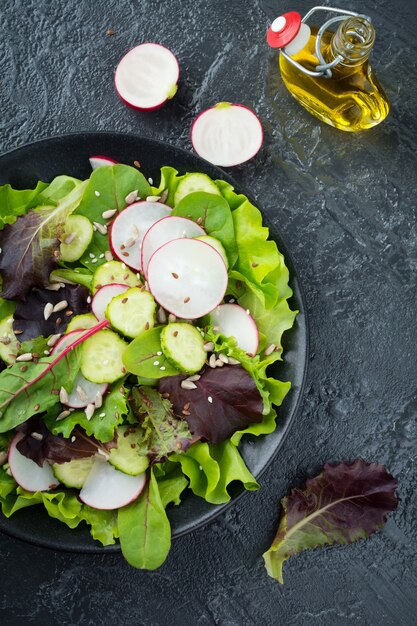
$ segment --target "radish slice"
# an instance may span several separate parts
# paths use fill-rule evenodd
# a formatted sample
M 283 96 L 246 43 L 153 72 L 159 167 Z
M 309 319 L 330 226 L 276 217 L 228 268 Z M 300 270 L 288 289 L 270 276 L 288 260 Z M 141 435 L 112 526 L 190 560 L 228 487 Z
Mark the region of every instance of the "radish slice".
M 259 334 L 256 323 L 252 316 L 242 307 L 236 304 L 224 304 L 217 307 L 210 315 L 214 328 L 220 333 L 228 337 L 233 337 L 237 340 L 238 347 L 253 356 L 257 353 L 259 341 Z
M 77 339 L 87 332 L 86 330 L 74 330 L 62 336 L 57 342 L 54 346 L 51 352 L 51 355 L 55 354 L 55 355 L 60 353 L 72 343 Z
M 157 109 L 174 96 L 177 90 L 177 84 L 179 77 L 179 64 L 174 54 L 168 49 L 160 44 L 150 43 L 144 43 L 130 50 L 120 61 L 115 71 L 115 86 L 119 96 L 126 105 L 138 110 L 150 110 Z
M 97 460 L 94 464 L 80 492 L 79 496 L 82 502 L 96 509 L 101 509 L 110 510 L 119 508 L 128 504 L 137 498 L 143 489 L 146 481 L 146 474 L 142 473 L 135 476 L 128 475 L 115 469 L 111 464 Z
M 24 456 L 17 450 L 16 445 L 25 435 L 19 432 L 15 436 L 11 443 L 8 456 L 8 460 L 11 473 L 18 484 L 24 489 L 31 492 L 42 491 L 46 491 L 54 488 L 58 486 L 59 482 L 54 475 L 51 467 L 46 460 L 40 468 L 33 460 Z
M 144 236 L 142 244 L 141 260 L 142 270 L 146 274 L 150 258 L 156 250 L 166 243 L 175 239 L 182 238 L 191 238 L 205 235 L 206 234 L 203 228 L 190 219 L 177 216 L 169 216 L 161 219 L 152 226 L 149 229 Z
M 76 377 L 74 383 L 73 388 L 68 398 L 68 401 L 63 403 L 72 408 L 84 408 L 88 405 L 98 403 L 97 400 L 102 398 L 108 387 L 107 383 L 100 384 L 89 381 L 79 372 Z
M 104 156 L 100 155 L 96 155 L 89 158 L 89 161 L 93 171 L 103 166 L 112 166 L 118 163 L 117 161 L 109 157 Z
M 260 122 L 254 112 L 242 105 L 226 103 L 220 103 L 201 113 L 195 120 L 191 130 L 191 140 L 194 148 L 199 156 L 216 165 L 227 167 L 235 166 L 248 160 L 255 156 L 263 144 L 263 130 Z
M 112 224 L 109 237 L 110 247 L 114 256 L 136 271 L 141 271 L 141 248 L 144 235 L 151 226 L 160 219 L 169 215 L 172 210 L 170 206 L 157 202 L 140 201 L 132 204 L 127 207 L 117 215 Z
M 91 305 L 92 311 L 98 320 L 101 321 L 106 319 L 105 312 L 108 305 L 113 298 L 123 293 L 130 288 L 128 285 L 116 283 L 105 285 L 98 290 L 94 296 Z
M 213 310 L 223 299 L 227 287 L 228 277 L 226 267 L 220 254 L 211 246 L 199 240 L 179 238 L 165 244 L 155 252 L 149 261 L 147 279 L 151 293 L 161 306 L 180 318 L 189 319 L 199 318 Z

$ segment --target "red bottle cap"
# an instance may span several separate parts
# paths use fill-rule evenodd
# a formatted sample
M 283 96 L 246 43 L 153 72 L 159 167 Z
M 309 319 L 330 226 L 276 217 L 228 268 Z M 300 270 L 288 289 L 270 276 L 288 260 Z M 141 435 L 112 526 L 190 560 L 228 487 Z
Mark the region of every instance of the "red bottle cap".
M 301 22 L 301 15 L 297 12 L 292 11 L 276 18 L 268 30 L 267 35 L 267 42 L 271 48 L 283 48 L 289 44 L 296 36 L 300 30 Z

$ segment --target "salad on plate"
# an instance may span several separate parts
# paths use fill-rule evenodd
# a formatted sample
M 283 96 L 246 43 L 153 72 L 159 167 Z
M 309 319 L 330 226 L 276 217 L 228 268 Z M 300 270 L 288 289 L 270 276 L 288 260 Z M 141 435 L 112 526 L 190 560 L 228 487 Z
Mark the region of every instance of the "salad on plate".
M 282 358 L 281 335 L 294 324 L 296 312 L 289 308 L 289 272 L 256 207 L 224 180 L 213 180 L 203 173 L 179 174 L 173 167 L 162 167 L 158 187 L 135 168 L 98 156 L 90 158 L 93 172 L 87 181 L 60 174 L 49 185 L 40 181 L 34 189 L 16 190 L 7 185 L 0 186 L 0 273 L 2 283 L 0 305 L 0 505 L 6 518 L 31 505 L 42 504 L 50 516 L 74 528 L 85 521 L 94 539 L 107 546 L 119 540 L 124 557 L 133 567 L 155 569 L 163 563 L 170 549 L 171 531 L 166 508 L 179 505 L 186 489 L 212 504 L 230 501 L 229 485 L 238 480 L 248 491 L 260 487 L 238 450 L 242 435 L 266 435 L 275 429 L 276 412 L 291 384 L 268 375 L 269 366 Z

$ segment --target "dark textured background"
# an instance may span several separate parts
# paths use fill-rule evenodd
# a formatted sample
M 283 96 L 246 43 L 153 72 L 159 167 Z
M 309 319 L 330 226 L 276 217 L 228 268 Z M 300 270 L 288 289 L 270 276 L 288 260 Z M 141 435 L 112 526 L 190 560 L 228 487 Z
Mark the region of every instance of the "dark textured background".
M 112 0 L 96 2 L 85 0 L 2 0 L 0 7 L 0 148 L 2 152 L 39 138 L 70 131 L 99 129 L 135 132 L 190 149 L 189 128 L 198 111 L 220 100 L 231 100 L 251 106 L 258 112 L 265 130 L 265 144 L 256 159 L 233 170 L 234 177 L 252 192 L 273 218 L 291 250 L 305 288 L 311 327 L 311 362 L 304 403 L 280 453 L 261 480 L 262 490 L 247 495 L 209 526 L 175 541 L 167 563 L 154 574 L 132 570 L 118 555 L 96 556 L 54 553 L 0 535 L 1 574 L 0 619 L 3 624 L 219 625 L 407 625 L 416 624 L 417 480 L 416 316 L 417 250 L 416 211 L 416 4 L 411 0 L 347 1 L 344 6 L 373 15 L 378 35 L 374 53 L 375 66 L 391 100 L 392 111 L 384 125 L 360 135 L 343 134 L 314 120 L 290 98 L 280 80 L 275 54 L 264 43 L 267 18 L 294 7 L 304 13 L 312 4 L 303 0 L 294 4 L 243 0 Z M 359 457 L 384 463 L 399 480 L 400 506 L 381 533 L 353 546 L 306 552 L 284 565 L 285 587 L 281 587 L 266 575 L 260 556 L 274 536 L 281 496 L 327 462 Z M 127 109 L 118 99 L 112 85 L 113 67 L 126 50 L 140 41 L 159 41 L 173 50 L 181 62 L 181 84 L 176 98 L 160 111 L 143 115 Z M 109 27 L 118 32 L 112 38 L 105 34 Z

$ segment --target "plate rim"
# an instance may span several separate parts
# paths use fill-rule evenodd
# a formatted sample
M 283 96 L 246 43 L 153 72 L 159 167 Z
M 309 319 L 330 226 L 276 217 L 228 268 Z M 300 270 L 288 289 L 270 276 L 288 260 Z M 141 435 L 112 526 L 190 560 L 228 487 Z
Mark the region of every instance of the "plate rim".
M 49 142 L 62 141 L 79 137 L 116 137 L 120 139 L 126 138 L 139 141 L 144 140 L 159 146 L 162 150 L 167 147 L 183 154 L 184 158 L 191 157 L 197 159 L 209 168 L 217 171 L 219 178 L 224 179 L 232 185 L 237 192 L 246 195 L 250 202 L 256 206 L 261 213 L 263 222 L 268 228 L 273 240 L 276 241 L 290 271 L 291 288 L 293 293 L 290 300 L 294 298 L 295 286 L 300 306 L 298 315 L 303 315 L 304 333 L 304 356 L 303 369 L 297 397 L 290 416 L 283 424 L 281 430 L 281 437 L 273 452 L 265 464 L 255 476 L 257 480 L 262 477 L 273 462 L 284 443 L 302 405 L 309 368 L 310 344 L 310 326 L 304 289 L 299 277 L 292 254 L 288 249 L 280 233 L 270 220 L 266 213 L 246 188 L 236 181 L 226 168 L 222 168 L 207 161 L 191 151 L 171 143 L 133 132 L 125 132 L 109 130 L 82 130 L 42 137 L 0 153 L 0 161 L 17 153 Z M 52 540 L 48 541 L 41 538 L 31 538 L 23 531 L 0 527 L 0 532 L 12 538 L 34 545 L 51 550 L 71 553 L 108 554 L 120 553 L 121 549 L 119 541 L 109 546 L 101 546 L 91 537 L 91 545 L 79 546 L 62 545 Z M 176 539 L 201 528 L 214 521 L 222 514 L 226 512 L 244 496 L 248 495 L 248 491 L 242 488 L 238 493 L 234 494 L 228 502 L 218 505 L 211 505 L 211 512 L 207 515 L 179 531 L 173 532 L 172 539 Z M 293 393 L 291 388 L 283 403 Z M 0 510 L 0 519 L 4 517 Z

